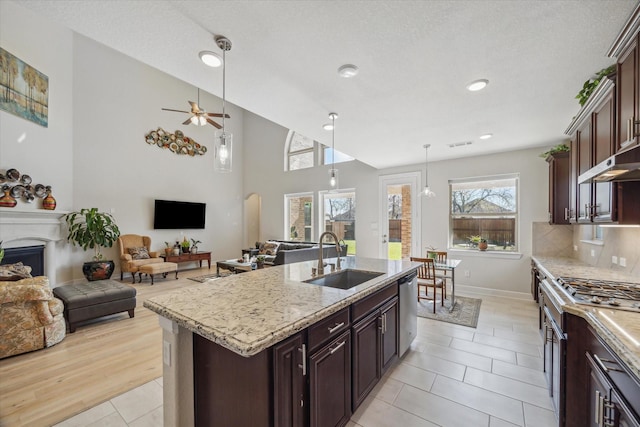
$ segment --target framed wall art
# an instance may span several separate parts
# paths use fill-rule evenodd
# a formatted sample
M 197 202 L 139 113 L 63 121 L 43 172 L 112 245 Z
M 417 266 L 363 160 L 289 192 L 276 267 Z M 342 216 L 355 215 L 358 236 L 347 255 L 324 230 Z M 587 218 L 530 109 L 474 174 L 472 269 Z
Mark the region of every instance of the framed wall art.
M 0 109 L 38 124 L 44 127 L 48 127 L 48 100 L 49 84 L 47 76 L 0 47 Z

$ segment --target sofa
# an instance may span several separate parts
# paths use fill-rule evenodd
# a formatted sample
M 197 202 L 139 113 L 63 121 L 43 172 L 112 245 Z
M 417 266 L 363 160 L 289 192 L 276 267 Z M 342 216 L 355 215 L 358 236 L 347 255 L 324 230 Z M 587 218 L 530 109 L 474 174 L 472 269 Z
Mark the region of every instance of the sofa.
M 66 326 L 63 312 L 64 308 L 62 301 L 54 297 L 47 276 L 40 276 L 36 277 L 30 277 L 15 281 L 0 281 L 0 359 L 11 356 L 52 346 L 64 339 Z
M 265 257 L 264 263 L 267 265 L 278 265 L 287 264 L 318 259 L 318 243 L 314 242 L 284 241 L 276 240 L 269 240 L 258 245 L 258 254 Z M 332 243 L 323 243 L 323 259 L 337 257 L 336 245 Z M 346 256 L 347 248 L 347 244 L 341 244 L 341 256 Z

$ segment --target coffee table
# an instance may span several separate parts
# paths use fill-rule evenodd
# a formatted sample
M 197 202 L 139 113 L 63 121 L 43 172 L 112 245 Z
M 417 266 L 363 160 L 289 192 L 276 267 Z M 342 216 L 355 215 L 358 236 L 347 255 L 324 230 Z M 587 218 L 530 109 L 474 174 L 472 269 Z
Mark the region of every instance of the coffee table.
M 234 273 L 239 273 L 249 271 L 253 270 L 252 269 L 251 263 L 238 262 L 237 259 L 216 261 L 216 270 L 218 277 L 220 274 L 220 268 L 226 269 Z

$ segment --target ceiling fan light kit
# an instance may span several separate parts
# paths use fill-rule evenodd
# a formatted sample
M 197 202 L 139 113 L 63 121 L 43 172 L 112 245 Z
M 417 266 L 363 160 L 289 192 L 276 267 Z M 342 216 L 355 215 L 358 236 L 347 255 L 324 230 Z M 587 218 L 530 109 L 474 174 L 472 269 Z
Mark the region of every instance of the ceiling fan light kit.
M 225 126 L 226 86 L 226 52 L 230 50 L 232 46 L 230 40 L 223 36 L 217 36 L 215 39 L 217 45 L 223 52 L 222 64 L 223 68 L 222 103 L 222 127 L 216 132 L 214 142 L 214 171 L 224 173 L 228 173 L 232 171 L 232 141 L 233 137 L 232 133 L 226 131 Z
M 350 78 L 354 77 L 358 74 L 359 70 L 358 67 L 352 64 L 345 64 L 338 68 L 338 73 L 341 77 L 346 78 Z

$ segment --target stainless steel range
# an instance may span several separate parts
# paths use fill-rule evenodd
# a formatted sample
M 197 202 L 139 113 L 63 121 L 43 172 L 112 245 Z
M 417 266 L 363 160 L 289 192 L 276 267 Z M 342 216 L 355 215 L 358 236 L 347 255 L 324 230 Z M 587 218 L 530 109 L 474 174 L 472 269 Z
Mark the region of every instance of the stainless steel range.
M 559 277 L 557 282 L 569 296 L 573 299 L 575 303 L 597 306 L 606 306 L 619 309 L 640 312 L 640 284 L 602 280 L 565 277 Z

